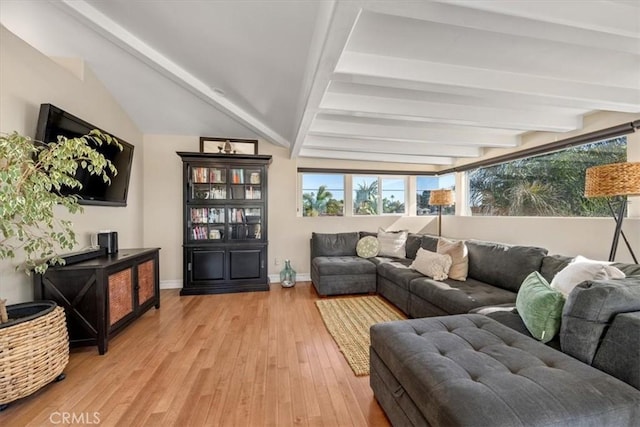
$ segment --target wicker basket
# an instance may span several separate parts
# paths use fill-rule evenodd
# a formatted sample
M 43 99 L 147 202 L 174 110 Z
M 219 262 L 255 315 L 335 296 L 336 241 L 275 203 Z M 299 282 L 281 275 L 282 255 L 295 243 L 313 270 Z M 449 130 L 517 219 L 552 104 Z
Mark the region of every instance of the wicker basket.
M 38 314 L 26 317 L 0 328 L 0 406 L 29 395 L 56 379 L 63 371 L 69 361 L 69 343 L 64 310 L 53 302 L 45 302 L 18 304 L 6 307 L 10 314 L 18 310 L 25 310 L 34 306 Z

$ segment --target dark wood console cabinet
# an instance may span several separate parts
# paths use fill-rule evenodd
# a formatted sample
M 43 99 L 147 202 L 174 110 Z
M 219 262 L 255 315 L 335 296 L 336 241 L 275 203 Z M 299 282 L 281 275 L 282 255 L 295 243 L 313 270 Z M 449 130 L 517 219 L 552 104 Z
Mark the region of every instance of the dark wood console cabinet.
M 152 307 L 160 308 L 159 277 L 159 248 L 147 248 L 145 249 L 122 249 L 115 254 L 107 255 L 100 251 L 78 262 L 76 256 L 69 257 L 65 266 L 51 266 L 44 275 L 34 274 L 34 292 L 36 300 L 52 300 L 65 309 L 71 346 L 96 345 L 101 355 L 107 351 L 109 338 L 121 330 Z
M 269 289 L 269 280 L 267 274 L 267 224 L 267 169 L 273 157 L 266 155 L 225 154 L 177 152 L 183 162 L 183 247 L 184 251 L 183 270 L 184 283 L 181 295 L 207 294 L 252 291 L 265 291 Z

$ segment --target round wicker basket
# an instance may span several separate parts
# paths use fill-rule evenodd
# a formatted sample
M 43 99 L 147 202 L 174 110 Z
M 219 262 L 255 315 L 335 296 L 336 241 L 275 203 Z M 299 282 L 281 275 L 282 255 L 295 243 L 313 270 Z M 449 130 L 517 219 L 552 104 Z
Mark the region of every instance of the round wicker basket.
M 35 303 L 16 304 L 7 307 L 11 317 L 12 310 L 24 311 L 31 304 L 39 307 L 34 307 L 39 313 L 12 322 L 6 326 L 0 327 L 0 405 L 4 405 L 31 394 L 53 381 L 61 375 L 69 360 L 69 343 L 64 310 L 53 302 L 48 301 Z

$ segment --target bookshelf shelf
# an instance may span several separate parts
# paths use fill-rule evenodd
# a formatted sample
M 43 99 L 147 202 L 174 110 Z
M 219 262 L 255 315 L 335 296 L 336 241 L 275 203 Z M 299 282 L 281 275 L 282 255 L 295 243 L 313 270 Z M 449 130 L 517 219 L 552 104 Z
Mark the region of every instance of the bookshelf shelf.
M 267 176 L 268 166 L 271 162 L 271 156 L 251 155 L 239 155 L 177 152 L 183 162 L 183 194 L 184 216 L 183 263 L 184 283 L 181 295 L 269 290 L 267 272 Z

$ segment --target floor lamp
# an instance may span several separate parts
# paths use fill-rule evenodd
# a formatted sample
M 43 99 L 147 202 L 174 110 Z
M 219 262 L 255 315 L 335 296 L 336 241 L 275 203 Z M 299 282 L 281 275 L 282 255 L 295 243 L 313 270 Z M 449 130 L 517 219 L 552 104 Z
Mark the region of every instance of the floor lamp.
M 609 261 L 614 261 L 620 236 L 622 236 L 631 255 L 635 263 L 638 263 L 635 255 L 622 229 L 622 225 L 624 218 L 627 205 L 627 196 L 633 196 L 640 195 L 640 162 L 627 162 L 625 163 L 617 163 L 591 167 L 586 170 L 585 187 L 585 197 L 606 197 L 609 208 L 616 223 L 612 244 L 609 256 Z M 612 204 L 610 198 L 618 195 L 621 199 L 617 214 Z
M 449 206 L 454 204 L 454 194 L 453 190 L 447 189 L 440 189 L 436 190 L 431 190 L 428 204 L 434 206 L 438 206 L 438 236 L 441 236 L 441 228 L 442 206 Z

